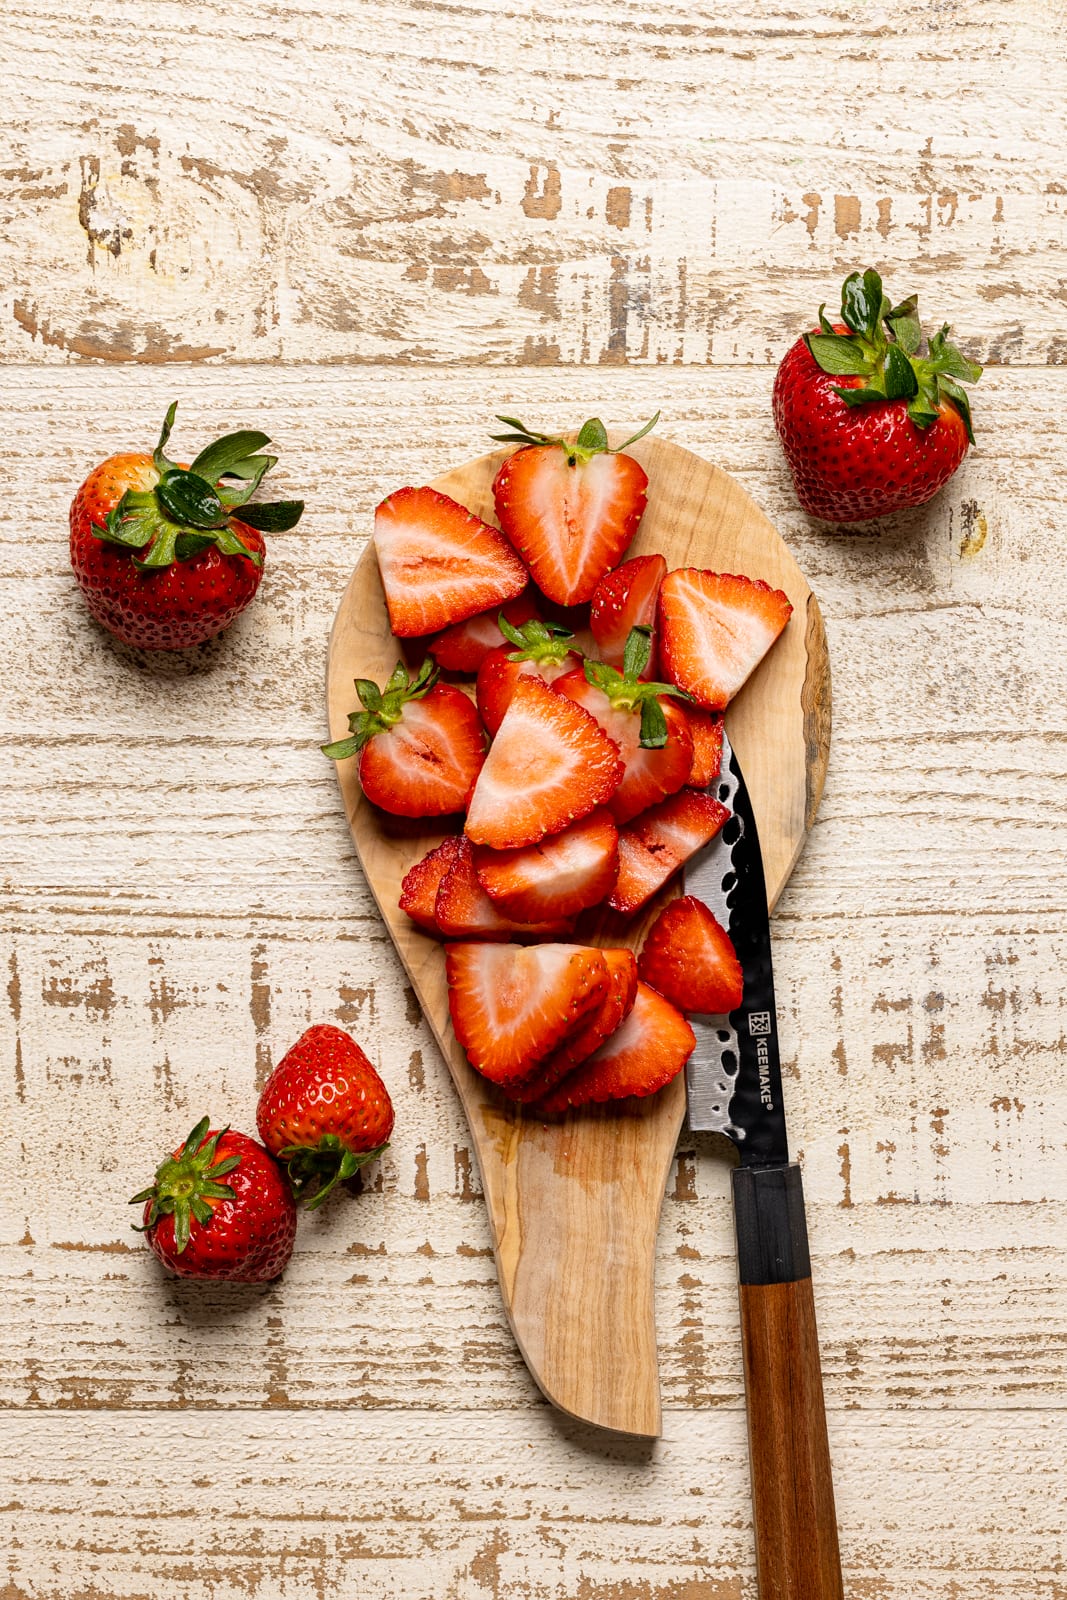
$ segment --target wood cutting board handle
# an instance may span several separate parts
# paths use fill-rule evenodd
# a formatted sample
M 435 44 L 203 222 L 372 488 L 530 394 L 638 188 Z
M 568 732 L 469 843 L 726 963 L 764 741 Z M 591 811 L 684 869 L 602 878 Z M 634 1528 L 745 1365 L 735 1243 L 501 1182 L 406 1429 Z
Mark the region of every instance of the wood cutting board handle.
M 800 1168 L 792 1164 L 783 1167 L 734 1169 L 733 1192 L 738 1249 L 740 1303 L 759 1592 L 760 1600 L 844 1600 Z

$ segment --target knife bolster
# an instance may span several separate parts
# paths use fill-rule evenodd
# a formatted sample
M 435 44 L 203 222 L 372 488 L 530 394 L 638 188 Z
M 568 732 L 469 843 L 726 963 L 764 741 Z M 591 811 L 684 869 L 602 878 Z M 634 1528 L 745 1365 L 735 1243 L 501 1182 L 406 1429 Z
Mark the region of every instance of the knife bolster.
M 739 1277 L 740 1284 L 761 1285 L 792 1283 L 810 1277 L 811 1272 L 800 1167 L 795 1162 L 784 1166 L 764 1168 L 737 1167 L 733 1172 L 733 1190 Z

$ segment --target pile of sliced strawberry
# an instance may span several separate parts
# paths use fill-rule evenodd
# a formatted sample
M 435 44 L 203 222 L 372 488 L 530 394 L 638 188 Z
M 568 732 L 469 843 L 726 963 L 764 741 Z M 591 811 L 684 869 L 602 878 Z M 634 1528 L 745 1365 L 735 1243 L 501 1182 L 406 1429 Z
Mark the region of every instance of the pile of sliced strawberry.
M 500 531 L 433 489 L 400 488 L 378 507 L 374 536 L 386 605 L 397 639 L 420 639 L 430 655 L 414 675 L 401 663 L 384 689 L 359 679 L 350 737 L 325 748 L 336 760 L 355 754 L 365 797 L 384 811 L 407 817 L 454 817 L 457 829 L 408 870 L 399 906 L 424 932 L 444 939 L 452 1024 L 473 1068 L 537 1114 L 552 1115 L 595 1102 L 653 1094 L 679 1073 L 696 1042 L 684 1013 L 726 1014 L 742 1004 L 742 973 L 728 935 L 699 899 L 671 900 L 654 920 L 640 953 L 588 943 L 607 912 L 617 936 L 717 833 L 730 815 L 714 793 L 722 755 L 722 713 L 787 625 L 792 609 L 786 595 L 757 579 L 690 568 L 671 571 L 660 554 L 623 560 L 646 503 L 648 476 L 624 446 L 612 451 L 600 421 L 588 421 L 573 441 L 537 434 L 506 417 L 518 449 L 505 459 L 493 486 Z M 588 625 L 598 655 L 585 657 L 572 630 Z M 463 686 L 440 681 L 441 670 L 468 678 Z

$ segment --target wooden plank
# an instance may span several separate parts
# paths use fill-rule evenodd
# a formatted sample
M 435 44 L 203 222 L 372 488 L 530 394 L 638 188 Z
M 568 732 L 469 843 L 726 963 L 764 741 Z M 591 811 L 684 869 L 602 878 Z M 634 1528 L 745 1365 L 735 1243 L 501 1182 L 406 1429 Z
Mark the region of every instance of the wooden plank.
M 153 665 L 112 644 L 87 618 L 64 561 L 66 500 L 96 452 L 142 440 L 176 390 L 172 373 L 34 372 L 31 408 L 21 407 L 29 379 L 13 369 L 0 373 L 0 393 L 12 446 L 13 494 L 0 512 L 0 541 L 7 541 L 0 596 L 5 623 L 0 650 L 6 685 L 0 728 L 14 761 L 0 776 L 6 799 L 0 841 L 13 881 L 38 886 L 89 882 L 115 890 L 154 873 L 180 890 L 232 884 L 277 903 L 305 881 L 359 882 L 343 853 L 344 825 L 317 742 L 327 734 L 320 707 L 328 622 L 366 537 L 373 503 L 398 482 L 427 479 L 475 446 L 482 418 L 498 403 L 549 419 L 559 407 L 557 378 L 528 373 L 488 401 L 481 376 L 272 370 L 269 396 L 255 367 L 202 374 L 182 405 L 180 443 L 266 413 L 282 451 L 280 491 L 308 494 L 306 523 L 273 541 L 261 598 L 228 634 L 197 652 Z M 1067 642 L 1059 598 L 1063 559 L 1063 488 L 1045 444 L 1066 397 L 1063 374 L 998 374 L 987 390 L 979 451 L 929 511 L 904 514 L 866 535 L 832 534 L 797 511 L 770 427 L 767 373 L 629 373 L 569 377 L 574 413 L 603 406 L 611 421 L 666 405 L 664 434 L 713 456 L 748 485 L 783 532 L 823 603 L 832 654 L 849 665 L 838 677 L 835 748 L 814 857 L 801 864 L 797 890 L 807 915 L 843 909 L 891 915 L 904 901 L 948 913 L 1056 911 L 1060 906 Z M 156 816 L 185 817 L 195 797 L 197 820 L 177 858 Z M 63 643 L 49 671 L 26 672 L 52 636 Z M 27 539 L 24 506 L 34 506 L 34 539 Z M 56 782 L 56 748 L 63 750 L 64 783 Z
M 518 364 L 742 363 L 778 355 L 850 268 L 873 260 L 891 272 L 893 293 L 919 289 L 932 318 L 954 321 L 979 359 L 1062 364 L 1067 348 L 1062 259 L 1067 217 L 1060 153 L 1067 137 L 1067 63 L 1058 8 L 1007 0 L 962 0 L 944 14 L 917 0 L 885 8 L 831 10 L 818 0 L 730 7 L 576 3 L 549 16 L 491 0 L 456 6 L 397 0 L 369 9 L 357 0 L 250 0 L 237 14 L 221 0 L 200 0 L 193 30 L 181 0 L 112 0 L 106 50 L 93 19 L 52 0 L 7 0 L 0 23 L 0 58 L 19 91 L 10 108 L 0 180 L 0 355 L 15 360 L 167 363 L 218 360 Z M 1041 84 L 1041 117 L 1033 117 L 1033 85 Z
M 3 1417 L 0 1490 L 12 1538 L 0 1563 L 6 1600 L 67 1600 L 76 1595 L 152 1600 L 163 1592 L 177 1600 L 319 1600 L 360 1595 L 370 1600 L 561 1600 L 751 1600 L 755 1593 L 743 1418 L 735 1412 L 671 1412 L 654 1453 L 552 1417 L 546 1409 L 494 1419 L 461 1410 L 437 1419 L 405 1411 L 291 1417 L 104 1414 L 94 1417 L 88 1451 L 84 1419 L 61 1415 Z M 847 1594 L 857 1600 L 1059 1600 L 1067 1596 L 1057 1518 L 1067 1489 L 1059 1412 L 1041 1418 L 840 1413 L 830 1417 Z
M 505 1325 L 470 1139 L 450 1081 L 379 924 L 350 921 L 347 897 L 332 889 L 304 895 L 285 914 L 248 910 L 238 893 L 226 914 L 157 896 L 8 902 L 0 957 L 8 989 L 0 1015 L 0 1047 L 7 1063 L 0 1114 L 12 1140 L 11 1198 L 2 1210 L 0 1403 L 39 1406 L 304 1406 L 527 1407 L 536 1401 Z M 788 1118 L 805 1169 L 827 1390 L 832 1405 L 1044 1407 L 1067 1391 L 1067 1362 L 1062 1313 L 1065 1108 L 1062 1089 L 1062 921 L 1037 918 L 1015 933 L 992 917 L 940 918 L 811 917 L 799 909 L 775 920 Z M 168 1282 L 132 1232 L 124 1201 L 205 1109 L 249 1127 L 257 1083 L 310 1020 L 350 1026 L 383 1070 L 397 1104 L 397 1136 L 368 1192 L 303 1223 L 294 1265 L 275 1289 L 237 1294 Z M 706 1137 L 683 1146 L 668 1186 L 657 1251 L 657 1312 L 665 1403 L 703 1407 L 739 1404 L 740 1363 L 725 1147 Z M 66 1150 L 68 1181 L 56 1187 L 56 1142 Z

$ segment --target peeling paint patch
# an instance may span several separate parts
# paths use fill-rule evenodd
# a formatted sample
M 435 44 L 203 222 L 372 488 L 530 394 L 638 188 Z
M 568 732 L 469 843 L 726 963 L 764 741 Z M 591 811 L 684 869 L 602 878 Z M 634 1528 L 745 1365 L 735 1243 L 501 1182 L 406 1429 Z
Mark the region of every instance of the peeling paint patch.
M 559 215 L 562 203 L 560 172 L 555 164 L 551 162 L 540 168 L 535 164 L 531 164 L 521 204 L 524 214 L 530 219 L 553 220 Z

